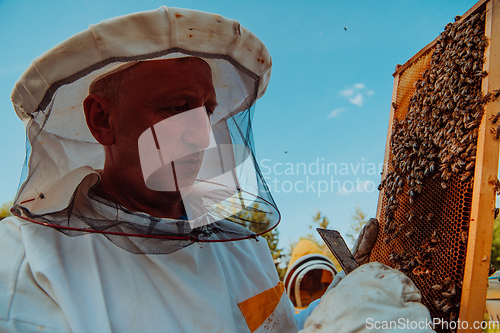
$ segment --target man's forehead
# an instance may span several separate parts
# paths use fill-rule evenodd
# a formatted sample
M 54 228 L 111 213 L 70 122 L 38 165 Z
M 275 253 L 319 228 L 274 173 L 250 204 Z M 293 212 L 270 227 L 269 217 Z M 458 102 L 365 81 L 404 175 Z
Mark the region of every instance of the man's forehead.
M 132 78 L 132 81 L 143 77 L 152 79 L 155 76 L 162 76 L 167 75 L 171 77 L 178 77 L 190 73 L 196 75 L 200 75 L 204 73 L 211 75 L 211 67 L 205 60 L 195 57 L 183 57 L 181 58 L 163 59 L 132 62 L 122 65 L 107 73 L 96 78 L 89 86 L 89 92 L 93 92 L 95 85 L 101 85 L 116 84 L 118 80 L 123 84 L 128 78 Z
M 194 57 L 185 57 L 183 58 L 153 60 L 140 62 L 133 66 L 125 70 L 125 75 L 120 75 L 120 81 L 122 86 L 126 89 L 130 88 L 137 90 L 141 85 L 143 89 L 153 89 L 155 90 L 170 87 L 171 89 L 186 85 L 192 87 L 197 86 L 212 90 L 213 84 L 212 72 L 210 66 L 202 59 Z
M 153 73 L 158 70 L 167 71 L 174 73 L 172 74 L 178 73 L 187 72 L 185 71 L 194 72 L 206 72 L 211 71 L 209 64 L 204 60 L 200 58 L 194 57 L 184 57 L 180 58 L 166 59 L 143 61 L 134 66 L 134 71 L 150 71 Z
M 124 86 L 132 87 L 135 91 L 138 85 L 144 87 L 139 90 L 162 91 L 166 89 L 169 93 L 178 90 L 194 89 L 203 90 L 214 90 L 211 67 L 205 61 L 199 58 L 191 57 L 181 58 L 157 60 L 143 62 L 134 67 L 133 72 L 125 77 Z

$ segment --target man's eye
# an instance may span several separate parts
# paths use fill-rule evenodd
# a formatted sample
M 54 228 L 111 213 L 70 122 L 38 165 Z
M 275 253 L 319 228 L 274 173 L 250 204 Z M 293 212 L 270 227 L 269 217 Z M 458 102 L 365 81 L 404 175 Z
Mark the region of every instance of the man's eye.
M 174 115 L 182 112 L 185 111 L 185 107 L 183 106 L 170 106 L 168 107 L 163 107 L 158 110 L 160 112 L 165 113 L 169 115 Z

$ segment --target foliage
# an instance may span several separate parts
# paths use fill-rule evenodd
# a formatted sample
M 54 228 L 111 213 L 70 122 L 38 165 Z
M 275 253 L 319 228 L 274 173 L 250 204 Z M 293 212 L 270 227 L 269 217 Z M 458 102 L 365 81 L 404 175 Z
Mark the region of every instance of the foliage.
M 327 229 L 329 224 L 329 221 L 327 217 L 326 216 L 322 216 L 321 212 L 318 209 L 317 212 L 312 218 L 314 223 L 319 225 L 319 228 Z M 309 227 L 312 228 L 311 224 Z
M 500 216 L 498 216 L 494 221 L 493 238 L 492 242 L 491 257 L 491 262 L 495 269 L 500 269 Z
M 12 214 L 10 211 L 10 207 L 12 206 L 12 202 L 6 202 L 8 203 L 4 203 L 0 208 L 0 220 L 9 216 L 12 216 Z
M 500 215 L 494 220 L 493 227 L 493 235 L 491 253 L 491 263 L 496 270 L 500 269 Z M 500 329 L 489 328 L 491 329 L 483 329 L 483 332 L 495 333 L 499 333 Z M 485 313 L 485 321 L 489 321 L 489 316 Z
M 500 329 L 498 327 L 498 322 L 494 321 L 489 322 L 490 317 L 486 312 L 484 316 L 484 321 L 488 322 L 488 327 L 484 329 L 482 329 L 482 332 L 489 333 L 500 333 Z
M 332 260 L 337 270 L 338 271 L 342 270 L 339 263 L 323 241 L 318 239 L 316 231 L 317 227 L 321 228 L 328 229 L 329 223 L 329 219 L 325 216 L 318 210 L 317 210 L 316 214 L 312 216 L 312 224 L 308 226 L 312 230 L 314 226 L 314 234 L 310 233 L 300 237 L 298 241 L 291 243 L 286 256 L 286 260 L 287 266 L 292 252 L 295 247 L 299 241 L 305 239 L 310 241 L 317 245 L 322 251 L 324 255 Z
M 355 207 L 355 211 L 354 213 L 351 217 L 353 221 L 351 225 L 350 226 L 350 230 L 347 234 L 347 235 L 351 240 L 353 245 L 356 240 L 359 234 L 364 226 L 367 222 L 367 216 L 361 209 L 358 205 Z
M 270 222 L 265 212 L 260 209 L 258 204 L 253 204 L 252 206 L 247 208 L 247 210 L 238 212 L 234 215 L 238 216 L 239 220 L 248 221 L 247 224 L 248 229 L 256 233 L 260 233 L 269 229 Z M 276 228 L 261 235 L 266 241 L 268 244 L 274 263 L 280 279 L 283 279 L 286 271 L 286 269 L 281 267 L 282 260 L 283 256 L 282 249 L 278 247 L 279 236 L 279 232 L 277 228 Z

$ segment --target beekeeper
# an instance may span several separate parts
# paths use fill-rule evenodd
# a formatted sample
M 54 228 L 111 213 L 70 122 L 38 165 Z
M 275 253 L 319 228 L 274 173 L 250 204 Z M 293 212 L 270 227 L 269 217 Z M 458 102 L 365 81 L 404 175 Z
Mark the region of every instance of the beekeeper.
M 253 225 L 269 230 L 279 223 L 279 213 L 256 163 L 252 142 L 251 121 L 256 100 L 264 94 L 270 77 L 271 57 L 261 41 L 237 22 L 217 15 L 190 10 L 162 7 L 157 10 L 134 14 L 102 22 L 70 38 L 36 59 L 17 82 L 12 95 L 15 110 L 26 125 L 28 144 L 23 178 L 12 210 L 16 217 L 4 219 L 0 224 L 0 331 L 5 332 L 178 332 L 295 332 L 303 326 L 313 307 L 294 317 L 294 309 L 279 280 L 266 242 L 251 231 Z
M 299 312 L 308 306 L 311 302 L 322 297 L 338 272 L 334 264 L 331 259 L 327 257 L 317 245 L 311 241 L 306 239 L 301 239 L 296 245 L 292 251 L 284 279 L 285 289 L 297 312 Z

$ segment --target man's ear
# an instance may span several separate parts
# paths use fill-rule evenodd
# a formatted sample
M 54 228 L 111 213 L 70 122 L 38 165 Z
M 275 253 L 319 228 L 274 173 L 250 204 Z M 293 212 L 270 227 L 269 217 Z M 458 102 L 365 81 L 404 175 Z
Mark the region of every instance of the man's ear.
M 115 143 L 114 130 L 112 122 L 110 120 L 111 104 L 105 99 L 95 94 L 91 94 L 86 97 L 83 104 L 87 125 L 95 139 L 101 144 L 105 146 L 111 145 Z

